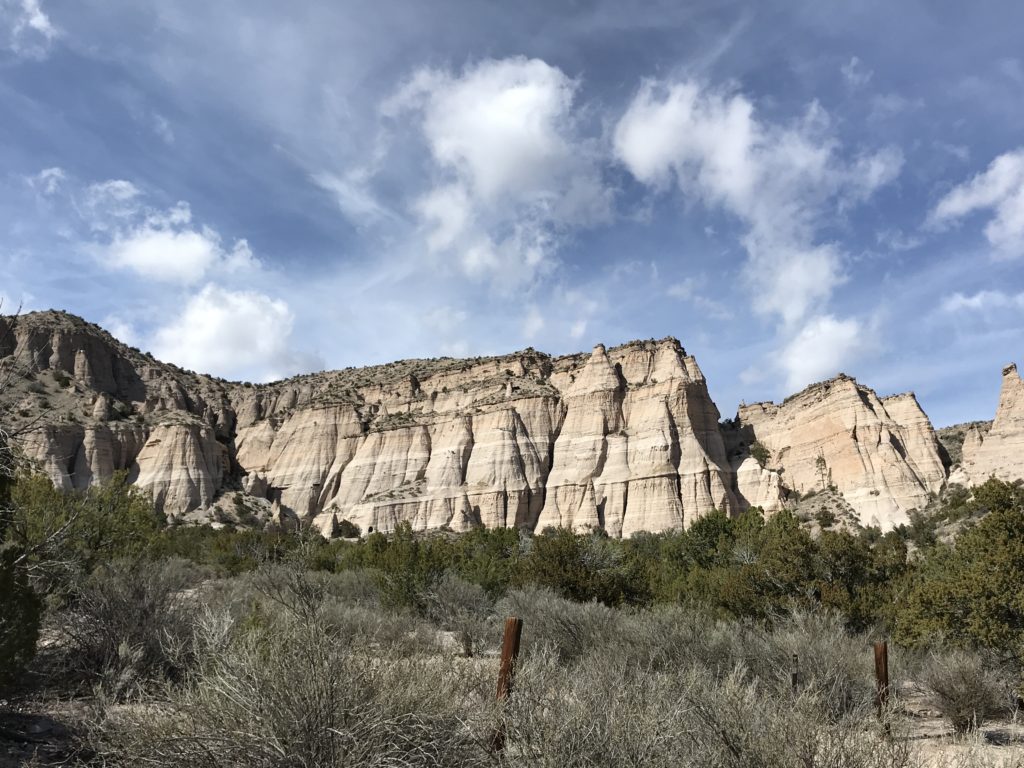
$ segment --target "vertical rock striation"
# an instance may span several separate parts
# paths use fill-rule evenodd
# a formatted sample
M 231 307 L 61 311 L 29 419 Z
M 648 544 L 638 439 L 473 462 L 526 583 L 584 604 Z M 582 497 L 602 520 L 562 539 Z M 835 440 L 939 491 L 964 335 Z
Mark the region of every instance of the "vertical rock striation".
M 991 427 L 986 434 L 975 425 L 970 428 L 965 437 L 962 456 L 962 469 L 968 483 L 974 485 L 982 483 L 992 476 L 1005 481 L 1024 480 L 1024 384 L 1014 363 L 1003 368 L 999 404 Z

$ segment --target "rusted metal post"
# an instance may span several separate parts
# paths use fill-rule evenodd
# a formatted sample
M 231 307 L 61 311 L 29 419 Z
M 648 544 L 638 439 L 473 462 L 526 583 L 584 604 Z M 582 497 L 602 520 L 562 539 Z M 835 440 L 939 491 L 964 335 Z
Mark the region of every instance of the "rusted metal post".
M 876 702 L 879 716 L 881 717 L 888 700 L 889 686 L 889 679 L 888 656 L 887 641 L 874 642 L 874 653 L 876 684 Z
M 507 700 L 512 691 L 516 663 L 519 652 L 523 623 L 519 617 L 508 617 L 505 623 L 497 687 L 497 701 L 502 702 Z M 505 744 L 505 734 L 503 729 L 500 725 L 494 732 L 491 745 L 494 752 L 501 751 Z
M 792 657 L 791 685 L 793 694 L 796 695 L 798 690 L 799 678 L 799 663 L 798 654 L 794 653 Z

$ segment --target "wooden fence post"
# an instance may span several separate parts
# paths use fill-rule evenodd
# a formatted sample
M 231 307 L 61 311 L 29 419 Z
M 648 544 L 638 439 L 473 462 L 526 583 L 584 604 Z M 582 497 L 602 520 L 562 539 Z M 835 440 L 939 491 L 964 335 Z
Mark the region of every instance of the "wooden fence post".
M 888 650 L 886 641 L 874 642 L 874 653 L 876 684 L 876 702 L 879 716 L 882 716 L 884 708 L 888 701 L 889 685 Z
M 798 654 L 794 653 L 792 656 L 792 661 L 791 684 L 793 694 L 796 695 L 798 691 L 799 679 L 799 663 Z
M 497 700 L 501 702 L 507 700 L 512 691 L 516 663 L 519 652 L 523 623 L 519 617 L 508 617 L 505 624 L 497 686 Z M 505 735 L 503 728 L 499 726 L 492 737 L 492 749 L 496 752 L 504 749 Z

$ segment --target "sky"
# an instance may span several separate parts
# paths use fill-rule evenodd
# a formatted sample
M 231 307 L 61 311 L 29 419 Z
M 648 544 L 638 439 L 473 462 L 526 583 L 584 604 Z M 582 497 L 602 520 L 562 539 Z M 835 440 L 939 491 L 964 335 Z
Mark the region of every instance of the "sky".
M 298 373 L 417 357 L 490 355 L 532 347 L 557 355 L 640 338 L 677 337 L 698 361 L 724 417 L 741 402 L 777 399 L 843 371 L 884 395 L 913 389 L 936 426 L 994 416 L 1002 366 L 1024 359 L 1024 6 L 1017 2 L 659 1 L 336 0 L 282 3 L 265 0 L 0 0 L 0 294 L 5 310 L 60 308 L 99 323 L 124 341 L 189 369 L 241 380 L 266 381 Z

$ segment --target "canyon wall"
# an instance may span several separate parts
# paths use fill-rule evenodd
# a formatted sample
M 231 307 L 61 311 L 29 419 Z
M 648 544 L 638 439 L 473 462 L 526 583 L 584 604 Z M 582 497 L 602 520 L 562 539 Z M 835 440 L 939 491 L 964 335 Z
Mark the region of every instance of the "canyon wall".
M 734 514 L 752 505 L 771 513 L 791 504 L 795 495 L 834 484 L 866 523 L 891 528 L 940 490 L 947 477 L 934 431 L 912 394 L 881 398 L 845 375 L 817 384 L 781 403 L 742 405 L 736 418 L 723 423 L 695 359 L 674 339 L 633 342 L 609 349 L 599 344 L 591 353 L 554 357 L 529 349 L 500 357 L 418 360 L 305 375 L 267 385 L 234 383 L 176 368 L 117 341 L 99 327 L 65 313 L 47 312 L 0 320 L 0 362 L 7 373 L 0 394 L 5 427 L 14 432 L 23 452 L 61 487 L 80 489 L 122 470 L 151 493 L 158 508 L 171 518 L 197 522 L 223 521 L 244 512 L 256 521 L 307 521 L 329 536 L 344 519 L 368 529 L 387 531 L 406 520 L 417 530 L 444 528 L 460 531 L 476 526 L 603 528 L 614 536 L 684 527 L 716 508 Z M 1021 436 L 1021 383 L 1014 370 L 993 432 L 980 447 L 964 451 L 982 474 Z

